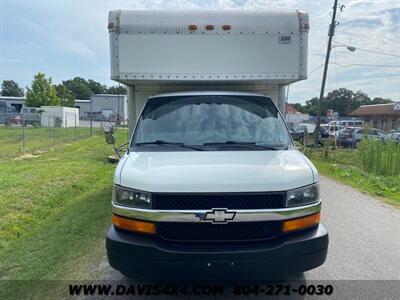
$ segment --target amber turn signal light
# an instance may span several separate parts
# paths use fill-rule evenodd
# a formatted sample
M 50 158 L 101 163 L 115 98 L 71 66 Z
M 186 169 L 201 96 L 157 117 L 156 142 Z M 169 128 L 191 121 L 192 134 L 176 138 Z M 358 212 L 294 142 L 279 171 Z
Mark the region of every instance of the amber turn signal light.
M 318 214 L 315 214 L 300 218 L 296 219 L 289 220 L 284 222 L 283 228 L 283 232 L 289 232 L 297 230 L 303 229 L 319 224 L 320 220 L 320 213 L 316 213 Z
M 156 230 L 156 227 L 154 223 L 150 222 L 141 221 L 122 217 L 113 214 L 112 217 L 112 223 L 114 226 L 119 228 L 137 232 L 141 233 L 154 234 L 155 234 Z

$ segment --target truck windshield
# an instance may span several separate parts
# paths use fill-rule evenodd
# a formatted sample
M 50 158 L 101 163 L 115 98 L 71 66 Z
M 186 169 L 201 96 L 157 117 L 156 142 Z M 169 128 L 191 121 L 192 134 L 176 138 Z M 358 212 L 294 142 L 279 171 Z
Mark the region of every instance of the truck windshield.
M 220 150 L 221 145 L 225 150 L 235 150 L 235 148 L 246 148 L 252 150 L 282 150 L 292 146 L 292 142 L 282 118 L 277 109 L 270 98 L 258 96 L 202 95 L 200 96 L 184 96 L 152 98 L 147 103 L 139 119 L 132 141 L 131 146 L 145 148 L 150 145 L 154 147 L 194 150 Z M 191 148 L 184 146 L 192 146 Z

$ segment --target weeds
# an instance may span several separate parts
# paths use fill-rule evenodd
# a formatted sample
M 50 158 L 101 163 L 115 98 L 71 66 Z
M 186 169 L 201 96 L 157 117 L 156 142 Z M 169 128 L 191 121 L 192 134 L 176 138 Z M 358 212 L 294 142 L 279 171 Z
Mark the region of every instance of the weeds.
M 363 140 L 360 145 L 359 149 L 359 153 L 361 162 L 361 167 L 364 171 L 372 173 L 377 175 L 390 176 L 395 176 L 400 174 L 400 146 L 393 142 L 388 142 L 386 145 L 377 140 Z
M 396 204 L 400 203 L 400 146 L 393 143 L 382 144 L 380 141 L 368 140 L 361 142 L 359 149 L 354 149 L 332 148 L 327 145 L 322 149 L 315 149 L 307 148 L 305 154 L 313 161 L 319 172 L 363 191 L 366 191 L 372 194 L 394 200 Z

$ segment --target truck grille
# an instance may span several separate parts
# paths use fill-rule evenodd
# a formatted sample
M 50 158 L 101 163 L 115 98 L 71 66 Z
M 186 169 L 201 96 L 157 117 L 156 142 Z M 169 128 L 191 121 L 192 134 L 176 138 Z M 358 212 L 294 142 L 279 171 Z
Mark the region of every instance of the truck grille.
M 283 208 L 285 205 L 285 192 L 280 192 L 276 193 L 248 193 L 216 194 L 152 194 L 153 207 L 154 209 L 165 210 L 205 210 L 215 208 L 240 209 L 270 209 Z
M 171 222 L 161 222 L 157 224 L 157 228 L 158 234 L 162 239 L 170 241 L 185 242 L 229 242 L 252 241 L 265 241 L 270 240 L 276 237 L 280 234 L 282 227 L 282 223 L 279 221 L 269 221 L 267 222 L 246 222 L 222 224 L 201 223 Z

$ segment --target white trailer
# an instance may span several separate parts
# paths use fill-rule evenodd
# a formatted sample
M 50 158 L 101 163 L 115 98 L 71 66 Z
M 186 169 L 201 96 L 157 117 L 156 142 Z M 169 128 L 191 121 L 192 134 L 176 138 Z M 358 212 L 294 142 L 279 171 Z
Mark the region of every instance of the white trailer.
M 262 93 L 271 97 L 283 114 L 286 101 L 287 85 L 307 78 L 307 53 L 309 22 L 307 13 L 299 11 L 287 12 L 241 11 L 132 11 L 116 10 L 110 12 L 108 26 L 110 37 L 111 69 L 111 78 L 128 86 L 128 118 L 131 131 L 142 107 L 150 96 L 166 92 L 189 91 L 238 91 Z
M 41 116 L 41 126 L 44 127 L 62 127 L 62 128 L 79 126 L 79 109 L 73 107 L 51 106 L 41 106 L 40 109 L 42 111 Z

